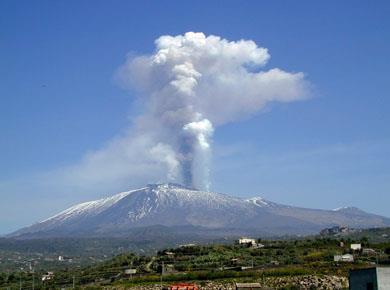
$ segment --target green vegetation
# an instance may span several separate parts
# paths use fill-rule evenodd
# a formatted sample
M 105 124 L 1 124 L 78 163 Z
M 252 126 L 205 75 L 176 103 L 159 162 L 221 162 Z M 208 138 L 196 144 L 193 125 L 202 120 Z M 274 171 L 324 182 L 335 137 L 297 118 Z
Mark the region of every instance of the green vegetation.
M 111 259 L 91 265 L 75 267 L 71 265 L 55 272 L 51 280 L 42 282 L 41 278 L 44 273 L 43 269 L 35 269 L 34 277 L 36 289 L 48 287 L 70 287 L 74 283 L 81 286 L 114 285 L 118 284 L 127 286 L 159 282 L 163 271 L 163 281 L 168 282 L 178 281 L 233 280 L 252 281 L 263 277 L 274 277 L 312 275 L 331 275 L 346 276 L 350 268 L 365 267 L 370 266 L 377 262 L 384 264 L 390 264 L 390 241 L 377 243 L 371 238 L 367 236 L 362 236 L 356 240 L 349 237 L 318 237 L 290 240 L 257 240 L 264 247 L 252 247 L 235 244 L 191 245 L 157 251 L 155 255 L 142 255 L 128 252 L 118 255 Z M 18 287 L 21 280 L 23 288 L 31 288 L 34 273 L 29 269 L 25 269 L 21 271 L 7 271 L 0 274 L 0 287 Z M 344 254 L 353 253 L 355 257 L 355 263 L 335 263 L 332 258 L 336 254 Z M 352 252 L 349 247 L 351 243 L 362 243 L 363 247 L 373 249 L 373 253 Z M 137 273 L 133 275 L 125 275 L 125 269 L 136 269 Z
M 366 229 L 356 230 L 352 232 L 345 236 L 345 238 L 348 238 L 352 240 L 361 240 L 364 242 L 373 243 L 377 244 L 378 243 L 384 243 L 389 241 L 390 237 L 390 227 L 385 227 L 387 228 L 376 228 Z

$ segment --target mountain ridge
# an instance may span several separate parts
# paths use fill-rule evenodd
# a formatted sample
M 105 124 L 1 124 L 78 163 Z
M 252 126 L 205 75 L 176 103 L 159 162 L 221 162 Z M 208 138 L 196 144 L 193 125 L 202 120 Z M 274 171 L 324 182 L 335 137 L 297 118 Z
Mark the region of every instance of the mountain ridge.
M 272 202 L 260 197 L 244 199 L 220 193 L 209 192 L 186 187 L 178 184 L 169 183 L 167 184 L 149 184 L 145 187 L 138 189 L 121 192 L 108 197 L 75 205 L 49 218 L 10 234 L 9 237 L 27 238 L 31 236 L 78 236 L 89 235 L 96 236 L 125 235 L 135 228 L 149 227 L 159 225 L 167 227 L 178 228 L 185 226 L 193 227 L 195 232 L 202 232 L 202 230 L 214 230 L 222 235 L 226 232 L 227 236 L 232 232 L 238 233 L 258 232 L 278 235 L 291 234 L 309 234 L 316 233 L 326 227 L 340 225 L 360 228 L 386 226 L 390 225 L 390 219 L 382 216 L 367 213 L 359 209 L 352 208 L 333 210 L 323 210 L 289 206 Z

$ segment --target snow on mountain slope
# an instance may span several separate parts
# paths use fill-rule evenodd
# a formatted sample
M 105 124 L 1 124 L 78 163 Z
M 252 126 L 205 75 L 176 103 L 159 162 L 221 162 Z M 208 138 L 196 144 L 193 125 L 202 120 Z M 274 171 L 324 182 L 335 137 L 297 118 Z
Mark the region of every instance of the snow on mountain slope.
M 108 208 L 130 194 L 136 190 L 131 191 L 122 192 L 110 197 L 104 198 L 98 200 L 87 202 L 82 203 L 71 207 L 51 217 L 42 221 L 41 223 L 50 222 L 59 222 L 64 221 L 68 219 L 76 218 L 83 215 L 96 215 L 101 212 Z
M 218 193 L 200 191 L 175 184 L 152 184 L 143 188 L 124 192 L 105 198 L 94 201 L 82 203 L 65 210 L 54 216 L 41 222 L 20 230 L 10 235 L 16 237 L 32 235 L 36 237 L 43 236 L 126 235 L 130 229 L 160 225 L 171 227 L 189 226 L 207 229 L 215 229 L 222 233 L 221 229 L 226 229 L 227 234 L 229 229 L 261 230 L 273 234 L 294 234 L 315 233 L 327 226 L 340 225 L 348 225 L 356 227 L 366 227 L 390 225 L 389 219 L 355 210 L 320 210 L 301 208 L 278 204 L 259 197 L 252 198 L 246 200 Z
M 246 201 L 258 207 L 263 208 L 283 207 L 284 207 L 284 205 L 278 204 L 267 200 L 261 197 L 252 197 L 254 198 L 246 199 Z

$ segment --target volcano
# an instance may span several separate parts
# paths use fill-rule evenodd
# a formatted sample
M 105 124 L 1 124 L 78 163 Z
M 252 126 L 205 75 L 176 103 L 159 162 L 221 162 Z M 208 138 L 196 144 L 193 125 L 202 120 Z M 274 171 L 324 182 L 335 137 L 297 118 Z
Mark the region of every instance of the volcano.
M 75 205 L 45 220 L 14 232 L 8 237 L 21 238 L 75 237 L 113 237 L 130 235 L 137 229 L 163 227 L 172 234 L 182 231 L 189 231 L 193 234 L 223 236 L 250 234 L 265 235 L 302 235 L 318 233 L 321 229 L 338 225 L 358 228 L 381 227 L 390 226 L 390 218 L 368 213 L 354 207 L 346 207 L 333 210 L 325 210 L 296 207 L 275 203 L 259 197 L 244 199 L 218 193 L 201 191 L 176 184 L 150 184 L 143 188 L 122 192 L 106 198 Z

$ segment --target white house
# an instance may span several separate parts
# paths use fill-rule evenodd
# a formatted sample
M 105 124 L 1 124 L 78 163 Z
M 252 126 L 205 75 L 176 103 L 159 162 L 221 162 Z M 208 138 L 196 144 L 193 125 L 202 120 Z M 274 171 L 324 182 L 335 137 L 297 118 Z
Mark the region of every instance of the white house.
M 125 269 L 125 274 L 128 275 L 132 275 L 137 273 L 137 270 L 135 269 Z
M 72 262 L 72 258 L 60 255 L 59 257 L 58 255 L 58 261 L 63 262 L 65 261 Z
M 51 280 L 54 276 L 54 272 L 47 272 L 47 273 L 43 275 L 41 279 L 42 281 L 46 281 Z
M 361 244 L 351 244 L 350 246 L 351 250 L 357 251 L 361 250 L 362 246 L 361 248 Z
M 256 244 L 256 239 L 254 239 L 242 237 L 242 238 L 239 239 L 239 244 L 249 244 L 253 246 L 257 245 Z

